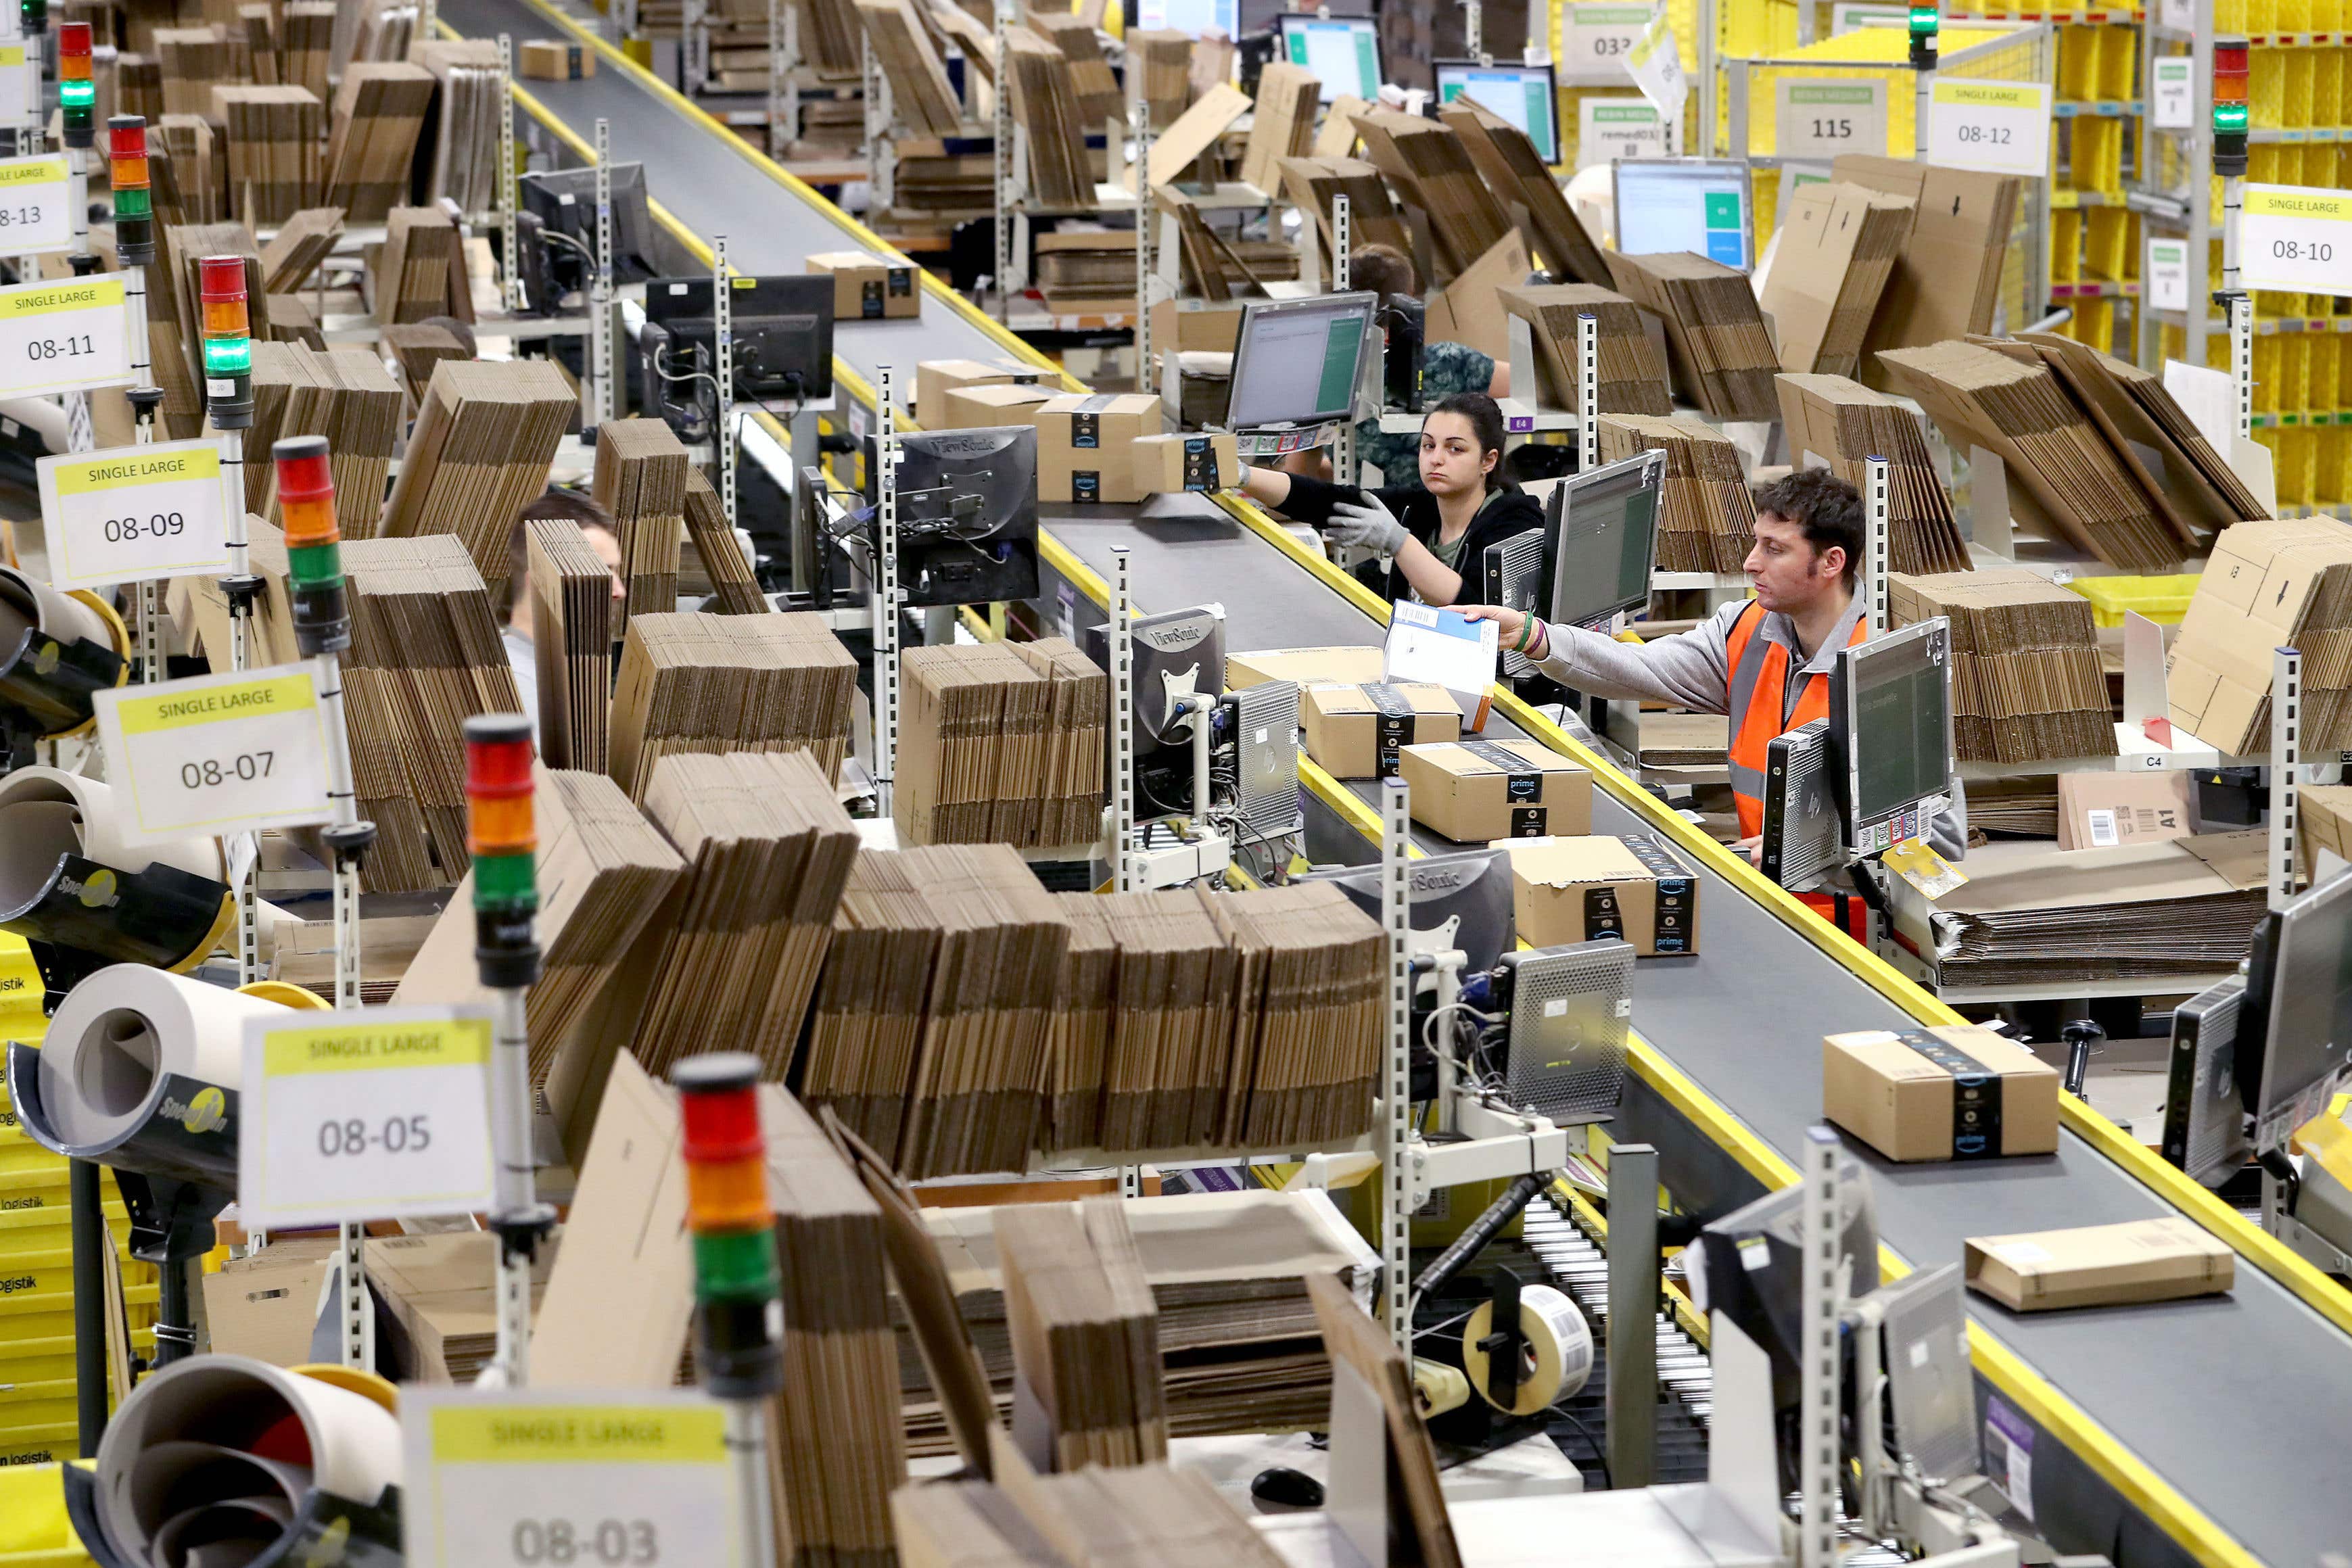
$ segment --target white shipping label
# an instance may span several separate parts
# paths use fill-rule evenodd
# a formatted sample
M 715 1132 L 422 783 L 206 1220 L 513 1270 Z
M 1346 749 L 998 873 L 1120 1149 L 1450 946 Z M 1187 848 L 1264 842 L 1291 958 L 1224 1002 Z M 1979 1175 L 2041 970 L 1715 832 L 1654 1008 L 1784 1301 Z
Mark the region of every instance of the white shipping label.
M 226 523 L 230 503 L 218 440 L 192 440 L 39 459 L 36 465 L 50 555 L 52 585 L 61 590 L 90 588 L 129 580 L 194 575 L 219 576 L 227 570 Z
M 131 810 L 121 830 L 133 845 L 329 821 L 329 779 L 321 702 L 312 668 L 290 665 L 102 691 L 95 695 L 98 728 L 119 800 L 127 792 Z
M 1884 157 L 1887 141 L 1887 108 L 1885 78 L 1782 78 L 1776 82 L 1776 155 L 1782 159 L 1822 160 L 1850 153 Z
M 406 1459 L 402 1494 L 403 1531 L 409 1568 L 740 1568 L 746 1561 L 733 1458 L 727 1445 L 725 1410 L 699 1392 L 488 1390 L 411 1385 L 402 1390 L 401 1413 Z
M 27 397 L 125 383 L 131 379 L 128 340 L 125 282 L 120 275 L 0 287 L 0 397 Z
M 276 1228 L 464 1213 L 488 1209 L 496 1197 L 487 1088 L 490 1032 L 488 1018 L 450 1009 L 373 1009 L 322 1013 L 297 1011 L 247 1020 L 244 1049 L 244 1096 L 239 1144 L 239 1204 L 251 1225 Z
M 2038 178 L 2047 175 L 2050 157 L 2051 86 L 2047 83 L 2017 83 L 1939 78 L 1933 83 L 1928 144 L 1930 163 L 1949 167 Z
M 1647 5 L 1586 3 L 1564 5 L 1560 12 L 1561 53 L 1555 74 L 1562 86 L 1616 86 L 1628 81 L 1628 61 L 1634 47 L 1651 20 L 1652 7 Z
M 2242 287 L 2319 293 L 2341 297 L 2352 295 L 2352 192 L 2251 184 L 2245 187 L 2240 253 Z

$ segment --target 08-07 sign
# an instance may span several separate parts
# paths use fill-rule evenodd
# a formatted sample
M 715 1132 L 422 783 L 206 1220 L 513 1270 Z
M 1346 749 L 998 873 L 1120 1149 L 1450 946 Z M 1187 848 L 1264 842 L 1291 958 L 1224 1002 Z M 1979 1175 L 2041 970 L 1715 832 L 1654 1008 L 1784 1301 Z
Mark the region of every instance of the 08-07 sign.
M 315 673 L 310 665 L 289 665 L 101 691 L 94 698 L 100 738 L 119 798 L 129 796 L 129 819 L 121 825 L 126 841 L 135 845 L 325 822 L 331 817 L 322 708 Z
M 53 586 L 68 591 L 137 580 L 224 574 L 228 563 L 226 530 L 229 497 L 219 441 L 192 440 L 42 458 L 36 465 L 43 517 L 47 528 Z

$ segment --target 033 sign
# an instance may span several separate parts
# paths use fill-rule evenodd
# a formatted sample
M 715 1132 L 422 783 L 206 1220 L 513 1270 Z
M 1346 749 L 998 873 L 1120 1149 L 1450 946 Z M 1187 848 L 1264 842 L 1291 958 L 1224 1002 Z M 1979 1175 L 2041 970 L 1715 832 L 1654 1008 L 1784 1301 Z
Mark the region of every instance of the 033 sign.
M 228 561 L 226 536 L 228 497 L 218 440 L 193 440 L 40 459 L 36 465 L 44 520 L 48 529 L 53 585 L 61 590 L 93 588 L 127 580 L 225 573 Z

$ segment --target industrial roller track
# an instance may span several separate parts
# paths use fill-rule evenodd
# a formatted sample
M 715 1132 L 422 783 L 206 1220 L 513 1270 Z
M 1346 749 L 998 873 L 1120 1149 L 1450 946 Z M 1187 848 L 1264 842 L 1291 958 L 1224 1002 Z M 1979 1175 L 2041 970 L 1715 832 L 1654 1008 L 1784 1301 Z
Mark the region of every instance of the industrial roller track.
M 1883 1240 L 1898 1266 L 1958 1260 L 1964 1237 L 2144 1218 L 2183 1210 L 2239 1249 L 2236 1289 L 2227 1297 L 2104 1312 L 2018 1315 L 1969 1298 L 1979 1400 L 2000 1399 L 2033 1429 L 2032 1505 L 2060 1551 L 2105 1552 L 2121 1564 L 2264 1563 L 2303 1568 L 2352 1542 L 2352 1298 L 2082 1108 L 2070 1105 L 2059 1153 L 2044 1159 L 1899 1167 L 1871 1157 Z M 1595 794 L 1595 831 L 1667 831 L 1701 881 L 1698 956 L 1644 961 L 1637 985 L 1635 1082 L 1613 1133 L 1659 1145 L 1670 1187 L 1687 1207 L 1709 1212 L 1794 1179 L 1786 1154 L 1818 1114 L 1820 1040 L 1826 1032 L 1951 1021 L 1952 1014 L 1874 960 L 1794 916 L 1786 900 L 1610 770 Z M 1255 517 L 1197 504 L 1049 517 L 1045 615 L 1100 616 L 1113 546 L 1125 546 L 1145 610 L 1221 601 L 1234 650 L 1377 641 L 1381 627 L 1369 606 Z M 810 252 L 877 245 L 872 235 L 608 50 L 595 78 L 530 85 L 535 107 L 568 127 L 576 151 L 598 116 L 611 120 L 615 158 L 644 162 L 652 192 L 681 227 L 704 238 L 725 234 L 732 263 L 747 272 L 798 271 Z M 835 346 L 848 392 L 887 361 L 907 377 L 919 359 L 1030 352 L 931 281 L 919 321 L 841 323 Z M 551 37 L 568 24 L 531 0 L 445 0 L 442 19 L 464 36 Z M 1325 781 L 1309 804 L 1317 854 L 1368 859 L 1361 800 Z M 1599 761 L 1520 709 L 1510 715 L 1559 750 Z

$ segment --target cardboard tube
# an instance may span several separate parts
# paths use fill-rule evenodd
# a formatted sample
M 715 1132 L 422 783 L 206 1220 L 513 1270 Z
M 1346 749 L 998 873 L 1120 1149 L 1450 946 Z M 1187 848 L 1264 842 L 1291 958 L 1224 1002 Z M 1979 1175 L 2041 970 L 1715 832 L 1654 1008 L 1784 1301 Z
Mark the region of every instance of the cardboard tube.
M 70 991 L 51 1021 L 39 1061 L 41 1100 L 58 1138 L 72 1148 L 107 1147 L 146 1124 L 164 1095 L 166 1075 L 176 1073 L 231 1090 L 240 1083 L 245 1021 L 249 1018 L 282 1016 L 279 1005 L 143 966 L 125 963 L 94 972 Z
M 219 840 L 196 838 L 134 848 L 124 842 L 121 823 L 124 815 L 109 784 L 48 767 L 30 767 L 0 778 L 0 912 L 21 909 L 46 886 L 62 853 L 78 853 L 122 873 L 142 872 L 156 862 L 215 881 L 227 880 Z

